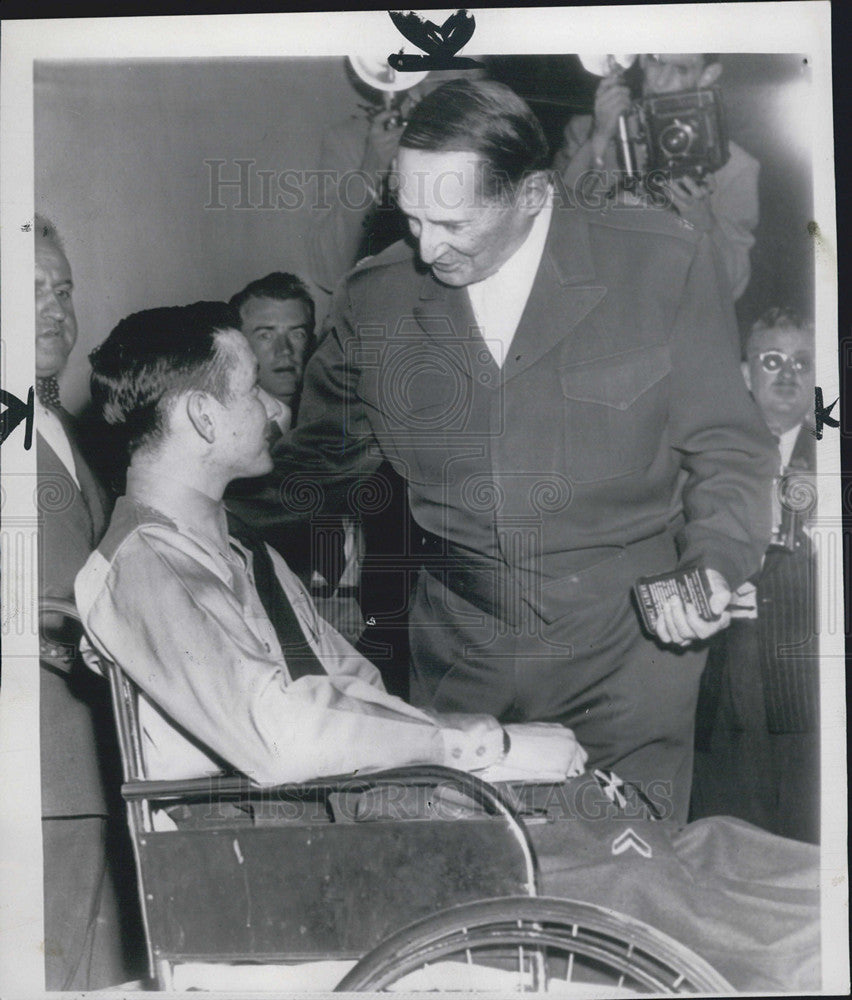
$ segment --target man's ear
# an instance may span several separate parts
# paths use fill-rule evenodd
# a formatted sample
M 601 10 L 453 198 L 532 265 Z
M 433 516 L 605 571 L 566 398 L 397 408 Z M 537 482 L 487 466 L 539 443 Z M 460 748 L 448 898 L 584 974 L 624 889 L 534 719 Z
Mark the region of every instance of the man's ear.
M 210 397 L 205 393 L 196 390 L 189 393 L 185 400 L 186 413 L 194 429 L 208 444 L 212 444 L 215 439 L 215 424 L 210 411 Z
M 741 364 L 741 369 L 745 383 L 750 392 L 752 389 L 752 385 L 750 369 L 748 362 L 744 361 Z
M 712 86 L 717 82 L 723 71 L 723 67 L 721 63 L 717 61 L 708 64 L 703 70 L 698 82 L 698 87 L 703 88 Z
M 549 174 L 545 171 L 534 171 L 527 174 L 523 179 L 520 190 L 518 204 L 525 213 L 531 215 L 537 215 L 545 205 L 549 190 Z

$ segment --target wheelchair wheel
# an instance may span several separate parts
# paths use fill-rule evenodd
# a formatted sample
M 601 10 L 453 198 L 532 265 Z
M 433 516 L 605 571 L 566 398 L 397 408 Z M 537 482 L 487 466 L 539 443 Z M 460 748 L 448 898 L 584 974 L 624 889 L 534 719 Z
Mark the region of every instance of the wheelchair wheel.
M 614 997 L 613 988 L 626 995 L 638 992 L 667 993 L 733 993 L 733 987 L 697 955 L 668 936 L 633 918 L 585 902 L 541 897 L 504 897 L 455 906 L 402 929 L 360 960 L 335 989 L 339 991 L 447 991 L 546 992 Z

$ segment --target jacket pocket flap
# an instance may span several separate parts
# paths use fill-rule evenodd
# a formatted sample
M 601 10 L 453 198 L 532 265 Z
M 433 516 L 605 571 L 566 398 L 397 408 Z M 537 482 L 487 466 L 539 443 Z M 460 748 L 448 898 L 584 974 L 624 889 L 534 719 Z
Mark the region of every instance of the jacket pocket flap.
M 659 345 L 648 348 L 644 348 L 568 366 L 561 366 L 559 372 L 564 396 L 579 401 L 601 404 L 624 410 L 628 408 L 643 394 L 672 371 L 667 345 Z

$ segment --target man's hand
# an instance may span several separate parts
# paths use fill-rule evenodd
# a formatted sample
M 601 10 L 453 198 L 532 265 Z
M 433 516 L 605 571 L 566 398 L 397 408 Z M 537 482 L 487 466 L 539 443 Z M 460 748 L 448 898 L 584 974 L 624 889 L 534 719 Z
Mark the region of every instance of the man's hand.
M 594 125 L 592 135 L 593 154 L 597 157 L 602 157 L 607 146 L 617 133 L 619 116 L 629 114 L 631 107 L 631 99 L 630 90 L 624 83 L 620 72 L 604 77 L 601 81 L 596 92 L 594 110 Z
M 669 182 L 664 182 L 661 186 L 661 190 L 674 206 L 681 217 L 699 231 L 708 232 L 717 224 L 709 198 L 712 188 L 712 176 L 701 182 L 690 176 L 685 176 Z
M 572 730 L 559 723 L 538 723 L 511 724 L 503 726 L 509 738 L 509 750 L 502 761 L 484 769 L 479 774 L 484 780 L 493 782 L 498 781 L 559 782 L 583 772 L 588 755 L 578 742 Z
M 662 643 L 686 646 L 695 640 L 706 639 L 729 625 L 731 615 L 727 609 L 732 596 L 727 584 L 721 574 L 715 570 L 707 567 L 706 574 L 710 589 L 709 603 L 712 612 L 720 616 L 717 620 L 708 622 L 701 618 L 693 605 L 684 603 L 679 595 L 675 594 L 669 597 L 663 605 L 655 626 L 655 630 Z

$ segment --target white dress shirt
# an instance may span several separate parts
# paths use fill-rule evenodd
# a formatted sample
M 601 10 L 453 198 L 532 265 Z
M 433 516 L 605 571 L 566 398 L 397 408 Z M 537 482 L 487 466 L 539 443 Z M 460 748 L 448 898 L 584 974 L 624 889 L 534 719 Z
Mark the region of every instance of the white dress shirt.
M 780 464 L 781 471 L 787 468 L 790 462 L 793 450 L 801 428 L 801 424 L 799 424 L 779 436 Z
M 473 312 L 490 352 L 498 366 L 502 366 L 518 326 L 535 279 L 546 242 L 552 211 L 552 191 L 548 196 L 545 206 L 534 219 L 533 224 L 524 242 L 506 262 L 492 275 L 467 286 Z
M 52 449 L 63 464 L 79 490 L 80 485 L 77 475 L 76 466 L 71 446 L 64 428 L 57 414 L 45 406 L 36 399 L 35 404 L 36 430 Z

